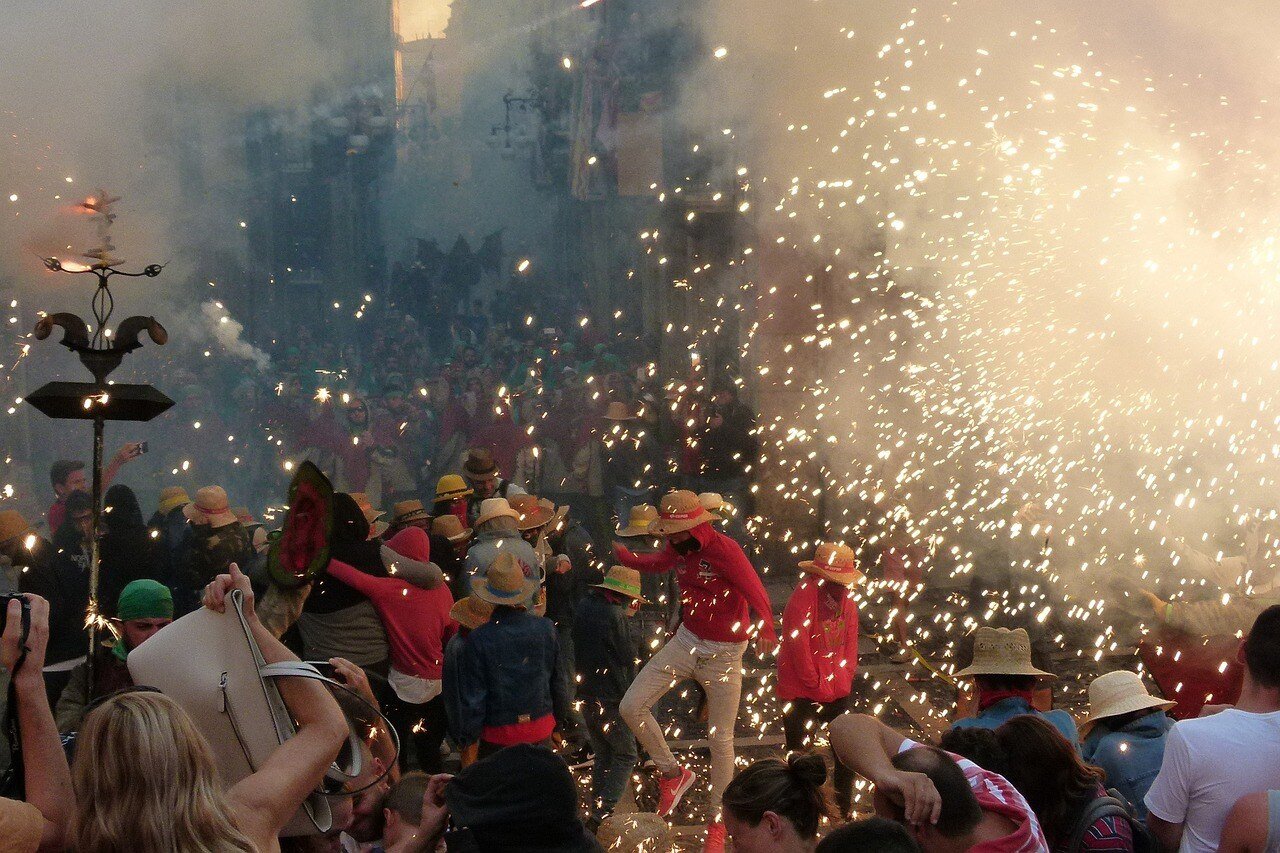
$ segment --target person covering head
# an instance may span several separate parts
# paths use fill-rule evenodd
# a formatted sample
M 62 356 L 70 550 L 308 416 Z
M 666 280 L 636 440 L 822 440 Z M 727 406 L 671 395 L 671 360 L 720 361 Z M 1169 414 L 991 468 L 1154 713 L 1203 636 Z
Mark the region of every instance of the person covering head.
M 657 508 L 647 504 L 631 506 L 626 525 L 616 528 L 617 537 L 640 537 L 650 535 L 649 531 L 650 525 L 659 517 Z
M 536 577 L 526 578 L 517 559 L 510 552 L 503 552 L 491 563 L 484 575 L 472 579 L 472 592 L 474 596 L 493 605 L 524 606 L 537 590 L 539 583 Z
M 717 516 L 703 508 L 695 493 L 687 490 L 675 490 L 663 496 L 658 507 L 658 518 L 650 524 L 649 531 L 651 535 L 665 536 L 690 530 L 701 524 L 717 520 Z
M 546 747 L 518 744 L 501 750 L 461 771 L 446 787 L 445 798 L 454 825 L 465 828 L 481 853 L 504 851 L 559 851 L 563 853 L 600 850 L 598 843 L 588 835 L 578 816 L 578 792 L 571 773 L 563 760 Z
M 157 511 L 162 515 L 167 515 L 175 509 L 191 504 L 191 500 L 186 490 L 180 486 L 170 486 L 162 489 L 160 495 L 157 507 Z
M 462 477 L 456 474 L 450 474 L 441 477 L 436 485 L 435 502 L 451 500 L 472 495 L 473 490 Z
M 973 655 L 971 664 L 953 675 L 958 678 L 988 675 L 1033 676 L 1040 679 L 1055 679 L 1055 675 L 1032 666 L 1030 637 L 1024 628 L 1009 629 L 981 626 L 975 631 Z
M 215 529 L 236 523 L 237 519 L 231 510 L 226 492 L 221 486 L 206 486 L 198 490 L 195 501 L 184 506 L 184 515 L 194 524 L 207 525 Z
M 824 543 L 818 545 L 813 559 L 798 562 L 798 566 L 802 571 L 846 587 L 857 584 L 864 579 L 864 575 L 857 567 L 857 556 L 853 549 L 842 543 Z

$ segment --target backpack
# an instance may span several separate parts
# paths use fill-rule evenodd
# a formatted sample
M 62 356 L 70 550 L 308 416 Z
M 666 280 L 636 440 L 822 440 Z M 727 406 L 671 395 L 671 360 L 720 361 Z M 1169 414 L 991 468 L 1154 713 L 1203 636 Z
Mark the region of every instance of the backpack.
M 1083 850 L 1084 838 L 1089 828 L 1101 818 L 1112 817 L 1124 818 L 1128 823 L 1131 831 L 1135 853 L 1159 853 L 1159 847 L 1143 821 L 1138 819 L 1132 807 L 1124 797 L 1116 789 L 1107 789 L 1106 794 L 1093 799 L 1084 810 L 1073 828 L 1069 843 L 1065 849 L 1070 853 L 1076 853 Z

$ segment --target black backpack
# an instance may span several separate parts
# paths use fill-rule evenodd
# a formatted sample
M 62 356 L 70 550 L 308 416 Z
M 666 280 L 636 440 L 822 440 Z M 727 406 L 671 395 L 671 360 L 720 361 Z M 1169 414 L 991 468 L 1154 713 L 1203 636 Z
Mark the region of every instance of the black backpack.
M 1084 837 L 1090 827 L 1101 818 L 1116 817 L 1125 819 L 1130 826 L 1135 853 L 1159 853 L 1159 847 L 1142 820 L 1137 817 L 1133 808 L 1122 795 L 1114 789 L 1107 789 L 1106 794 L 1091 801 L 1082 812 L 1073 829 L 1069 844 L 1065 849 L 1070 853 L 1077 853 L 1083 849 Z

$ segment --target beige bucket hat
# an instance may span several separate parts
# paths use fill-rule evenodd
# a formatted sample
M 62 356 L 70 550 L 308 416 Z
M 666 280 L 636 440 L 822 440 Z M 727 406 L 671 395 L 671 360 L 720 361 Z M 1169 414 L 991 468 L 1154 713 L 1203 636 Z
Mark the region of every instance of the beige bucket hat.
M 662 497 L 659 507 L 658 518 L 650 524 L 649 531 L 650 535 L 664 536 L 679 532 L 687 531 L 703 523 L 717 521 L 719 517 L 705 510 L 694 492 L 686 490 L 675 490 Z
M 824 543 L 818 545 L 813 560 L 800 561 L 798 565 L 802 570 L 844 586 L 851 586 L 863 580 L 865 575 L 857 567 L 857 556 L 853 549 L 841 543 Z
M 974 636 L 973 658 L 970 665 L 954 674 L 957 678 L 968 678 L 980 675 L 1024 675 L 1047 679 L 1057 678 L 1054 674 L 1035 668 L 1031 661 L 1031 644 L 1026 630 L 1022 628 L 1011 629 L 982 626 L 977 629 Z
M 501 517 L 510 517 L 519 521 L 520 517 L 519 513 L 514 510 L 506 498 L 496 497 L 485 499 L 481 502 L 478 516 L 474 526 L 478 527 L 488 521 Z

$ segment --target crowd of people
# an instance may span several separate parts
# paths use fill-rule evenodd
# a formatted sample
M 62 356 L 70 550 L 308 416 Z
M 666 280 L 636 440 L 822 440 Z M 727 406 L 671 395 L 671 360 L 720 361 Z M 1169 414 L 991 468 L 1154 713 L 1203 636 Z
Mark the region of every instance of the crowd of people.
M 107 467 L 102 523 L 96 531 L 82 463 L 64 460 L 52 466 L 48 540 L 16 510 L 0 511 L 0 557 L 8 600 L 0 660 L 10 674 L 8 798 L 0 801 L 0 850 L 521 850 L 670 849 L 668 822 L 691 790 L 705 802 L 704 851 L 745 851 L 1267 851 L 1280 837 L 1280 605 L 1262 611 L 1240 645 L 1244 684 L 1233 707 L 1207 706 L 1200 718 L 1170 720 L 1171 701 L 1152 694 L 1137 672 L 1113 671 L 1093 679 L 1085 719 L 1048 707 L 1044 685 L 1055 676 L 1032 663 L 1032 639 L 1024 628 L 977 627 L 970 664 L 953 675 L 972 686 L 971 702 L 935 746 L 918 742 L 857 711 L 861 554 L 844 543 L 822 542 L 799 564 L 780 618 L 745 545 L 739 502 L 749 491 L 752 428 L 731 387 L 711 397 L 700 419 L 680 415 L 681 400 L 649 400 L 642 385 L 621 384 L 578 408 L 592 423 L 588 445 L 609 491 L 558 490 L 527 471 L 551 461 L 540 445 L 467 442 L 441 459 L 429 492 L 411 478 L 384 512 L 379 497 L 347 485 L 360 466 L 340 454 L 298 466 L 280 531 L 270 531 L 221 487 L 164 487 L 148 522 L 132 489 L 114 481 L 142 448 L 126 444 Z M 130 662 L 165 652 L 179 668 L 188 649 L 164 649 L 173 620 L 239 613 L 260 663 L 299 676 L 297 660 L 318 663 L 312 675 L 271 679 L 293 720 L 290 734 L 243 778 L 226 779 L 225 743 L 204 732 L 187 699 L 135 678 Z M 785 754 L 740 767 L 734 747 L 748 645 L 762 662 L 775 662 Z M 699 688 L 710 763 L 704 780 L 672 749 L 661 698 L 687 680 Z M 665 640 L 650 647 L 635 629 L 635 616 L 657 595 L 669 595 Z M 680 419 L 676 452 L 698 453 L 685 480 L 657 440 L 665 418 Z M 319 683 L 326 673 L 386 722 L 360 717 Z M 654 812 L 635 812 L 628 796 L 650 772 L 658 795 Z M 352 395 L 344 413 L 357 439 L 378 420 Z M 293 834 L 305 803 L 322 791 L 330 818 L 308 811 L 312 832 Z M 874 817 L 858 817 L 857 776 L 872 783 Z M 98 596 L 92 600 L 88 576 L 93 550 L 99 555 Z M 589 767 L 589 790 L 581 796 L 570 766 Z M 338 753 L 362 757 L 334 782 Z M 288 562 L 305 541 L 306 565 Z

